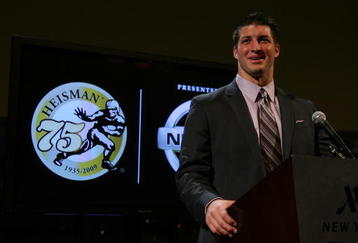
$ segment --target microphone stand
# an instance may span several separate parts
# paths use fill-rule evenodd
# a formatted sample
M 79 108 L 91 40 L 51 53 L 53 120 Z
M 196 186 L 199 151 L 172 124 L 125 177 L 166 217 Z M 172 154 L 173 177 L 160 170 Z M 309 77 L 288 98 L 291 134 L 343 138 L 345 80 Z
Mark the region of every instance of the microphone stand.
M 329 148 L 331 153 L 335 155 L 337 157 L 343 159 L 347 159 L 347 157 L 343 154 L 340 152 L 339 151 L 337 147 L 335 145 L 331 144 L 330 144 Z M 353 158 L 354 160 L 354 157 Z
M 332 143 L 330 143 L 329 150 L 330 148 L 330 152 L 340 158 L 344 159 L 348 158 L 352 159 L 356 159 L 351 151 L 346 145 L 342 139 L 337 133 L 335 130 L 329 123 L 326 119 L 326 117 L 324 113 L 320 111 L 317 111 L 313 113 L 312 118 L 313 123 L 323 128 L 327 133 L 334 141 L 339 147 L 336 146 Z

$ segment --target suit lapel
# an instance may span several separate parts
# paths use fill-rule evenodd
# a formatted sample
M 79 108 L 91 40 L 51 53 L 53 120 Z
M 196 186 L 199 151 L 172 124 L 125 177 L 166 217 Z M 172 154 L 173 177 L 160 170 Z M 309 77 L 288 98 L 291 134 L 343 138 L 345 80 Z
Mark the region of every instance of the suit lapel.
M 277 95 L 279 103 L 280 109 L 281 120 L 282 128 L 282 132 L 283 156 L 284 160 L 288 159 L 290 155 L 291 152 L 292 138 L 294 126 L 294 114 L 292 104 L 290 99 L 281 89 L 277 88 L 276 89 Z
M 261 153 L 258 141 L 257 133 L 254 127 L 253 122 L 246 103 L 244 98 L 241 92 L 238 88 L 235 80 L 229 84 L 227 90 L 226 94 L 230 105 L 233 110 L 238 121 L 238 126 L 240 126 L 243 131 L 247 131 L 243 133 L 245 135 L 248 142 L 251 148 L 252 153 L 256 160 L 261 160 Z

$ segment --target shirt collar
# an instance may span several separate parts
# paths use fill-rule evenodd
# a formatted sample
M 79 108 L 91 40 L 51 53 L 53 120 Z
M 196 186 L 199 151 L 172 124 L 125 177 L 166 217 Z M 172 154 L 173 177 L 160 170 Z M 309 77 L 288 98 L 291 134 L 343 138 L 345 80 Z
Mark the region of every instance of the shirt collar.
M 236 78 L 236 82 L 238 86 L 242 93 L 246 95 L 252 102 L 255 102 L 258 94 L 261 88 L 264 88 L 266 91 L 271 100 L 271 101 L 275 102 L 275 89 L 274 80 L 266 85 L 262 87 L 254 83 L 243 78 L 238 74 L 237 74 Z

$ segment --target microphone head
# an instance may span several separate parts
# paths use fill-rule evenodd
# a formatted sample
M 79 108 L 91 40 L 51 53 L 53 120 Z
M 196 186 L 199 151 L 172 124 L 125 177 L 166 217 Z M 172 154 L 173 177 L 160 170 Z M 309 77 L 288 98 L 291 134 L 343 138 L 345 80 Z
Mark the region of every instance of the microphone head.
M 312 116 L 312 120 L 314 124 L 321 124 L 326 121 L 326 116 L 323 112 L 319 111 L 315 111 L 317 112 L 314 112 Z

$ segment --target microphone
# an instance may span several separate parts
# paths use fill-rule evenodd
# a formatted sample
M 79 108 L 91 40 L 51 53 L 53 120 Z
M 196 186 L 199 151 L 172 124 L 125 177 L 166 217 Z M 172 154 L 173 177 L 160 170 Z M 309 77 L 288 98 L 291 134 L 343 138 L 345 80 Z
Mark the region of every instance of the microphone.
M 335 142 L 340 148 L 342 150 L 351 158 L 354 159 L 354 156 L 350 149 L 347 147 L 342 139 L 337 133 L 335 130 L 329 123 L 326 119 L 326 115 L 322 112 L 321 111 L 317 111 L 313 113 L 312 118 L 313 123 L 316 125 L 322 126 L 326 131 L 333 139 Z

